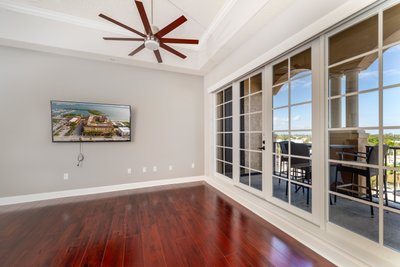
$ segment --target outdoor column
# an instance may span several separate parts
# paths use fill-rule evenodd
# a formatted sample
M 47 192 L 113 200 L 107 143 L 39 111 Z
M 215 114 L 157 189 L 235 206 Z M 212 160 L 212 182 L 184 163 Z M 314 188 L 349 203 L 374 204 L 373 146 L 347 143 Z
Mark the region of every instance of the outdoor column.
M 357 127 L 359 126 L 358 101 L 358 95 L 355 95 L 351 96 L 347 96 L 346 99 L 346 127 Z M 346 82 L 346 91 L 347 95 L 349 93 L 358 92 L 358 77 L 360 70 L 358 69 L 354 69 L 345 72 Z
M 341 128 L 342 126 L 342 99 L 340 98 L 335 98 L 330 101 L 331 117 L 331 128 Z M 330 77 L 330 91 L 331 95 L 329 96 L 337 96 L 342 94 L 342 88 L 341 79 L 343 75 L 339 74 L 331 74 Z

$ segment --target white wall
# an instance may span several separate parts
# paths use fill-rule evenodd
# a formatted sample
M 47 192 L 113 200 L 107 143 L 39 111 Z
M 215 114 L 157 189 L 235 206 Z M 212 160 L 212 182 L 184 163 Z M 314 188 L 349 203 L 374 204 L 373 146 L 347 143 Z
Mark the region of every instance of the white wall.
M 203 88 L 203 79 L 197 76 L 152 70 L 62 56 L 0 46 L 0 119 L 1 123 L 0 138 L 0 197 L 129 183 L 171 178 L 202 175 L 204 171 Z M 50 102 L 52 100 L 63 100 L 126 104 L 133 105 L 133 141 L 129 143 L 84 143 L 83 148 L 86 157 L 82 167 L 76 167 L 76 159 L 80 146 L 76 143 L 51 143 Z M 70 175 L 70 180 L 64 180 L 63 175 L 67 171 Z M 127 167 L 133 168 L 133 175 L 127 175 Z M 142 173 L 142 167 L 147 167 L 147 173 Z M 159 171 L 153 172 L 152 167 L 157 166 Z M 173 171 L 168 170 L 168 165 L 173 165 Z M 195 168 L 190 167 L 195 162 Z

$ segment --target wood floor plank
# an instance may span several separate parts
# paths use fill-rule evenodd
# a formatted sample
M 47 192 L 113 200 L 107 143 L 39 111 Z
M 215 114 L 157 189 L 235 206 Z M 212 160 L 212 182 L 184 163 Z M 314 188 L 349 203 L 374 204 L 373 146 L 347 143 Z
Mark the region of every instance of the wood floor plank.
M 22 204 L 0 208 L 0 250 L 1 266 L 136 266 L 140 267 L 151 266 L 228 266 L 232 267 L 241 266 L 335 266 L 291 237 L 211 187 L 203 184 L 191 184 L 173 185 L 111 193 Z

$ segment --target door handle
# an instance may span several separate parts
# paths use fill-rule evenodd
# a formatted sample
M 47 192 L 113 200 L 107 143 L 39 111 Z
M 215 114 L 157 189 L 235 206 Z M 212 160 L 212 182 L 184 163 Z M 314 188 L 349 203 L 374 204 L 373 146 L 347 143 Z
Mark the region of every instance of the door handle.
M 263 147 L 259 147 L 258 150 L 265 150 L 265 146 L 261 146 Z

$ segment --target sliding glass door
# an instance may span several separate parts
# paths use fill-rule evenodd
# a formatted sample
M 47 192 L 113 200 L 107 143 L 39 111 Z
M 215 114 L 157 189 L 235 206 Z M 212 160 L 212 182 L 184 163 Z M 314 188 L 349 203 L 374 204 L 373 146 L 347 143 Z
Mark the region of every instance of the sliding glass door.
M 327 135 L 328 142 L 327 181 L 329 188 L 329 221 L 378 243 L 400 250 L 400 200 L 399 196 L 400 130 L 400 110 L 399 106 L 400 94 L 400 4 L 378 11 L 370 16 L 337 31 L 328 36 L 328 57 L 327 72 L 328 78 L 327 96 L 329 120 Z
M 312 143 L 312 82 L 311 59 L 311 47 L 301 52 L 273 65 L 272 70 L 272 133 L 272 155 L 273 165 L 272 172 L 273 178 L 272 180 L 273 196 L 294 206 L 308 212 L 312 211 Z
M 263 133 L 263 100 L 262 79 L 262 75 L 261 73 L 253 75 L 239 82 L 239 99 L 238 103 L 239 107 L 239 150 L 239 184 L 261 192 L 263 189 L 263 152 L 264 148 Z

